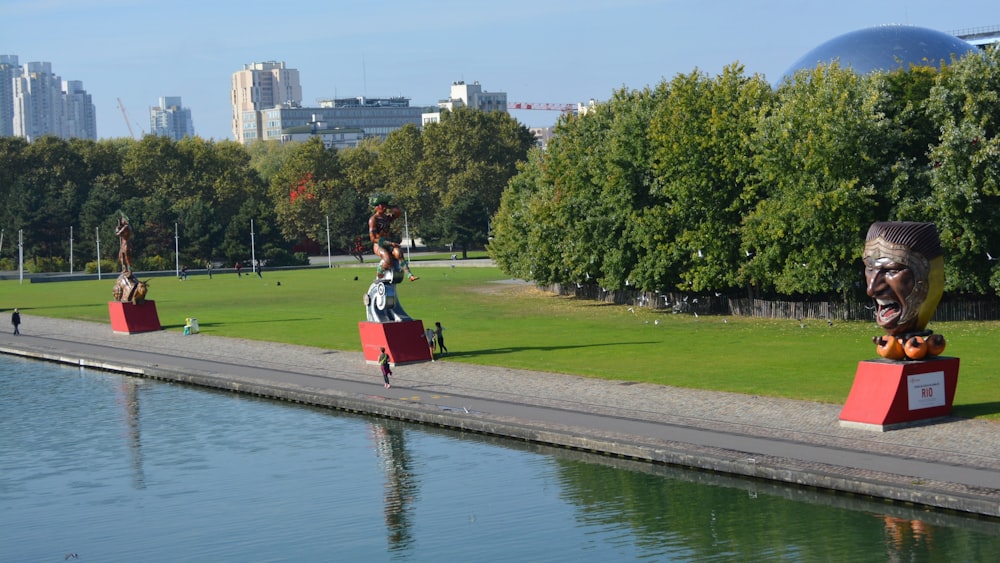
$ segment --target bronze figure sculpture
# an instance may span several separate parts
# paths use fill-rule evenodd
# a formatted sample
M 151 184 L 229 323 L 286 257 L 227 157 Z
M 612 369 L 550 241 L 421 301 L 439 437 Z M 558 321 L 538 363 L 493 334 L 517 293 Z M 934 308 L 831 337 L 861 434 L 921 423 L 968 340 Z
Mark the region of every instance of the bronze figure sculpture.
M 133 232 L 127 217 L 123 214 L 119 217 L 116 229 L 116 234 L 120 240 L 119 254 L 118 256 L 121 267 L 121 271 L 113 289 L 113 296 L 116 301 L 138 303 L 144 302 L 148 288 L 147 283 L 137 279 L 132 270 L 132 239 Z

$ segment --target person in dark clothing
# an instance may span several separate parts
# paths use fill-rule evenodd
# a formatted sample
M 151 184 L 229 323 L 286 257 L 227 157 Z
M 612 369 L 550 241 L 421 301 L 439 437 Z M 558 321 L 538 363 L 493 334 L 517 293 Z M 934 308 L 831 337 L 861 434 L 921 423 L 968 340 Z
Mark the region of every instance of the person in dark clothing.
M 443 354 L 447 354 L 448 350 L 444 344 L 443 333 L 444 328 L 442 326 L 440 322 L 435 322 L 435 333 L 437 345 L 438 345 L 439 353 Z
M 378 362 L 380 366 L 384 380 L 384 387 L 387 389 L 391 387 L 389 376 L 393 375 L 390 366 L 389 357 L 383 346 L 380 350 L 380 355 L 378 359 Z
M 20 335 L 19 329 L 19 325 L 21 324 L 21 319 L 19 311 L 16 307 L 13 311 L 11 318 L 11 322 L 13 326 L 13 335 Z

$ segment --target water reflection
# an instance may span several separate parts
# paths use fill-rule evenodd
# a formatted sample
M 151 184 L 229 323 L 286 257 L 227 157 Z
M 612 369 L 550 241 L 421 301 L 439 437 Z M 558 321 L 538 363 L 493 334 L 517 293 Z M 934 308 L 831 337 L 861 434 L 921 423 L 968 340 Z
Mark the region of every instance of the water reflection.
M 9 361 L 0 356 L 0 551 L 0 561 L 48 561 L 72 551 L 91 561 L 131 561 L 140 552 L 144 561 L 307 561 L 342 560 L 469 560 L 562 561 L 676 560 L 693 561 L 989 561 L 1000 551 L 1000 522 L 980 519 L 710 473 L 607 457 L 443 429 L 111 375 Z
M 132 481 L 133 487 L 138 490 L 145 489 L 145 482 L 141 444 L 139 400 L 138 396 L 139 380 L 134 378 L 127 378 L 123 377 L 117 390 L 116 402 L 121 408 L 126 430 L 126 444 L 131 455 Z
M 886 560 L 892 562 L 910 560 L 912 554 L 933 552 L 932 545 L 932 528 L 920 520 L 895 517 L 888 515 L 875 515 L 883 521 L 886 543 Z
M 368 423 L 369 434 L 374 443 L 374 449 L 385 477 L 384 490 L 384 515 L 389 546 L 392 551 L 402 551 L 408 548 L 412 540 L 410 521 L 412 506 L 417 499 L 418 487 L 416 481 L 411 478 L 411 460 L 406 448 L 403 429 L 398 426 L 394 427 L 377 418 Z

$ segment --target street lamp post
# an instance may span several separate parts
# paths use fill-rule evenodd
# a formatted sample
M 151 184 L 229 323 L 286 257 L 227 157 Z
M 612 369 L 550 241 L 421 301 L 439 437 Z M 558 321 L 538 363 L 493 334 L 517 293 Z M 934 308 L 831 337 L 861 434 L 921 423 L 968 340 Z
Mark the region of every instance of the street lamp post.
M 255 249 L 254 226 L 253 219 L 251 219 L 251 244 L 252 254 L 251 258 L 252 262 L 252 266 L 256 272 L 257 263 L 255 256 Z
M 329 217 L 327 214 L 326 219 L 326 230 L 328 246 L 328 267 L 332 269 L 332 254 L 330 232 Z
M 99 227 L 95 227 L 96 234 L 96 238 L 97 264 L 97 268 L 98 280 L 102 280 L 101 273 L 100 248 Z
M 180 272 L 179 263 L 179 244 L 178 225 L 175 221 L 175 276 L 179 277 Z
M 19 230 L 18 253 L 19 251 L 19 283 L 23 284 L 23 230 Z

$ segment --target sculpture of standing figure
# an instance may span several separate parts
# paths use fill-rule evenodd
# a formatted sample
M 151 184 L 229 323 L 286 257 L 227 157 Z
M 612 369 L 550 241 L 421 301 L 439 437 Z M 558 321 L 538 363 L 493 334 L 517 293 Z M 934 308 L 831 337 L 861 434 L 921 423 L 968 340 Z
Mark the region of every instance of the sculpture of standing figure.
M 369 221 L 369 231 L 374 253 L 380 257 L 377 277 L 380 281 L 388 274 L 390 280 L 394 278 L 393 273 L 402 269 L 409 273 L 409 281 L 415 281 L 419 278 L 413 274 L 402 254 L 399 243 L 394 242 L 389 239 L 391 223 L 402 215 L 402 210 L 397 206 L 391 206 L 389 196 L 375 194 L 370 197 L 370 204 L 375 210 Z
M 116 229 L 116 234 L 120 240 L 119 260 L 123 272 L 128 271 L 132 271 L 132 241 L 131 243 L 132 230 L 127 217 L 121 214 Z

